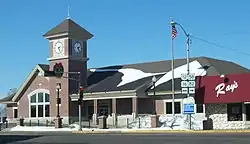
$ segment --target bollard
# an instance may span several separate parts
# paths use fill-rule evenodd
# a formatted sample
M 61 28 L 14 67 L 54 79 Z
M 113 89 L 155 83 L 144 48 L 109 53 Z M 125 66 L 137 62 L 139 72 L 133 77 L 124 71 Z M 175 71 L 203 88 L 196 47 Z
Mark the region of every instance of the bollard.
M 48 120 L 46 120 L 46 127 L 48 127 Z
M 29 126 L 31 126 L 31 119 L 29 122 Z
M 91 126 L 91 121 L 89 119 L 89 129 Z
M 141 124 L 140 120 L 141 118 L 139 116 L 139 128 L 141 128 Z
M 6 128 L 8 128 L 8 121 L 6 121 Z
M 38 127 L 39 125 L 39 119 L 38 121 Z
M 2 128 L 2 123 L 0 123 L 0 132 Z
M 128 129 L 129 127 L 129 118 L 126 119 L 127 127 Z
M 20 123 L 19 124 L 20 126 L 24 126 L 24 118 L 22 116 L 19 120 Z

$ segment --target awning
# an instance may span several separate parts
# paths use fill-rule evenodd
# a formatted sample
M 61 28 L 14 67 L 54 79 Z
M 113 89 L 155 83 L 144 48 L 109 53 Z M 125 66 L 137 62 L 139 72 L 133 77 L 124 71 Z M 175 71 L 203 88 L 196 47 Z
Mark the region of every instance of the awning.
M 197 77 L 196 80 L 196 88 L 195 97 L 196 103 L 202 103 L 206 104 L 213 103 L 231 103 L 246 102 L 250 102 L 250 73 L 244 73 L 240 74 L 236 74 L 217 76 L 209 76 Z

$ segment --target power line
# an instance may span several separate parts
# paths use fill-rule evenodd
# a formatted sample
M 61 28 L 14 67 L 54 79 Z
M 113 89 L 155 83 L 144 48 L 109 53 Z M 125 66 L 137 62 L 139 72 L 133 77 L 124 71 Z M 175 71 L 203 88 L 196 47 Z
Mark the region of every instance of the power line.
M 219 44 L 217 44 L 213 42 L 211 42 L 207 40 L 201 38 L 193 35 L 190 35 L 191 37 L 204 42 L 215 46 L 221 48 L 233 51 L 240 53 L 245 55 L 250 56 L 250 54 L 248 53 L 243 52 L 236 50 L 238 49 L 229 48 Z

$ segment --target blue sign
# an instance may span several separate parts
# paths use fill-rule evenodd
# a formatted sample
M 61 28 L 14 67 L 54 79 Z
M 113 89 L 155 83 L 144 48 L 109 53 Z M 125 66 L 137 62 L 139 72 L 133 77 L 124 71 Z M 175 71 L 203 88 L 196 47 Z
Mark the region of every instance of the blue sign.
M 184 108 L 184 112 L 182 113 L 187 114 L 194 114 L 195 113 L 194 108 L 194 104 L 183 104 Z

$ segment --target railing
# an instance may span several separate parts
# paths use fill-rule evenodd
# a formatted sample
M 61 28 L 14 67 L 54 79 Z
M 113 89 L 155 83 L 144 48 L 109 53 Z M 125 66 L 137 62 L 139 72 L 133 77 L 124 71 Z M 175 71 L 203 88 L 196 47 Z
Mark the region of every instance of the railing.
M 127 128 L 149 128 L 151 127 L 151 120 L 149 116 L 147 115 L 138 115 L 138 117 L 136 117 L 134 121 L 130 122 L 127 123 Z

